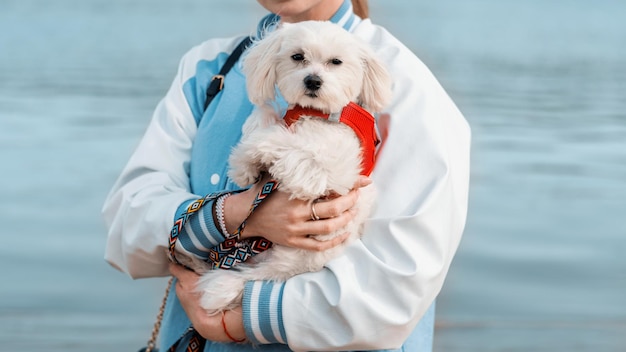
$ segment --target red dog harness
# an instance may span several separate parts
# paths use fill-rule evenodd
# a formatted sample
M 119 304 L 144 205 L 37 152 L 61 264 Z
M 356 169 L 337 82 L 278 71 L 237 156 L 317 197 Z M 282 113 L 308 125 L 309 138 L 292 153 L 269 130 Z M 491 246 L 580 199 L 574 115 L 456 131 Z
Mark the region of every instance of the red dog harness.
M 323 118 L 332 121 L 340 122 L 350 127 L 355 133 L 360 141 L 362 152 L 362 175 L 369 176 L 373 169 L 375 162 L 376 147 L 380 142 L 377 135 L 375 125 L 375 119 L 370 113 L 354 102 L 351 102 L 344 107 L 340 113 L 326 114 L 316 109 L 304 107 L 297 105 L 287 111 L 284 117 L 285 123 L 289 126 L 299 119 L 303 115 Z

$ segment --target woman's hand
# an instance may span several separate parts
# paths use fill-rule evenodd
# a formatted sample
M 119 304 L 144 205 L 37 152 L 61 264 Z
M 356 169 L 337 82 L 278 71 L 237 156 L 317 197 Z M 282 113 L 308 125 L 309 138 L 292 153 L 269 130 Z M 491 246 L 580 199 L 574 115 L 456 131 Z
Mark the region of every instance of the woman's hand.
M 348 232 L 327 241 L 319 241 L 309 235 L 325 235 L 336 231 L 347 225 L 354 217 L 356 213 L 352 210 L 358 198 L 358 189 L 368 185 L 373 181 L 367 177 L 361 176 L 353 189 L 348 194 L 328 199 L 320 199 L 313 203 L 297 199 L 289 200 L 289 194 L 279 191 L 273 192 L 254 212 L 247 221 L 241 238 L 263 237 L 274 243 L 308 250 L 323 251 L 339 245 L 349 236 Z M 226 200 L 225 207 L 227 226 L 229 231 L 235 231 L 242 219 L 247 215 L 250 205 L 264 183 L 265 179 L 260 181 L 247 191 L 230 197 Z M 320 220 L 314 220 L 316 215 Z M 242 209 L 246 210 L 242 214 Z
M 177 279 L 175 288 L 177 297 L 195 329 L 203 337 L 208 340 L 218 342 L 234 342 L 234 340 L 246 340 L 245 332 L 243 324 L 242 313 L 240 307 L 233 310 L 224 312 L 223 323 L 221 314 L 210 316 L 200 307 L 200 294 L 195 290 L 199 277 L 196 273 L 176 264 L 170 264 L 169 268 L 172 275 Z M 230 336 L 227 335 L 226 330 Z

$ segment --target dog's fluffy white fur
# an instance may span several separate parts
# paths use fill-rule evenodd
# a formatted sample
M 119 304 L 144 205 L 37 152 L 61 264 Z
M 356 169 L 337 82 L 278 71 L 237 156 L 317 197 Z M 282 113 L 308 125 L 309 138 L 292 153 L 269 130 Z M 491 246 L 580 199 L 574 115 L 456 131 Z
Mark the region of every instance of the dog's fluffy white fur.
M 242 188 L 256 181 L 262 172 L 269 172 L 280 184 L 280 189 L 299 199 L 312 201 L 334 193 L 344 195 L 353 187 L 359 177 L 361 166 L 360 142 L 351 128 L 344 124 L 308 116 L 302 117 L 288 128 L 282 121 L 273 105 L 277 89 L 288 104 L 314 108 L 327 113 L 337 113 L 352 100 L 372 112 L 381 111 L 390 99 L 391 91 L 390 77 L 384 66 L 369 47 L 339 26 L 328 22 L 308 21 L 295 24 L 285 23 L 252 46 L 244 58 L 243 67 L 246 75 L 249 98 L 257 107 L 244 126 L 242 140 L 231 153 L 229 177 Z M 273 280 L 282 281 L 301 273 L 321 270 L 328 261 L 340 254 L 346 244 L 360 236 L 362 225 L 370 212 L 376 196 L 372 185 L 361 189 L 354 220 L 344 228 L 332 234 L 315 237 L 322 242 L 348 231 L 351 237 L 344 244 L 322 253 L 277 245 L 231 270 L 214 270 L 204 272 L 196 288 L 202 295 L 201 305 L 210 315 L 239 306 L 245 283 L 250 280 Z M 316 78 L 313 84 L 309 81 L 312 77 Z

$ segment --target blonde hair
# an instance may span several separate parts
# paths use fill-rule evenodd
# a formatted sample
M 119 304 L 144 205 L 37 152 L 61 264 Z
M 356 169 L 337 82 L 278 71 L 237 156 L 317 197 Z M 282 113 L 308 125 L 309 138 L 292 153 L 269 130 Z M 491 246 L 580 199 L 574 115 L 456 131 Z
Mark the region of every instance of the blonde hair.
M 368 1 L 366 0 L 352 0 L 352 2 L 353 10 L 355 14 L 363 19 L 365 19 L 369 17 L 369 12 Z

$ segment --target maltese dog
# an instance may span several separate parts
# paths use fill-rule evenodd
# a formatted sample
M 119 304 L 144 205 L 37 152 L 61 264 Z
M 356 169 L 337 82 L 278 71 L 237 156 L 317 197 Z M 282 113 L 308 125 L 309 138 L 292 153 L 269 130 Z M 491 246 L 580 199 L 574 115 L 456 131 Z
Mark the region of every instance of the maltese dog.
M 311 201 L 312 221 L 317 219 L 314 208 L 315 202 L 326 197 L 347 194 L 354 186 L 360 174 L 368 175 L 372 168 L 375 149 L 376 131 L 371 113 L 380 112 L 391 98 L 391 79 L 385 67 L 368 46 L 339 26 L 329 22 L 308 21 L 293 24 L 285 23 L 249 48 L 243 62 L 249 98 L 256 108 L 244 125 L 242 140 L 233 150 L 230 159 L 229 177 L 242 188 L 259 180 L 264 173 L 269 173 L 271 178 L 279 182 L 279 189 L 290 194 L 292 198 Z M 376 194 L 371 185 L 360 189 L 360 196 L 355 206 L 356 216 L 347 226 L 331 234 L 310 236 L 320 241 L 326 241 L 347 232 L 351 235 L 344 243 L 329 250 L 320 252 L 277 245 L 230 269 L 200 270 L 203 274 L 196 288 L 202 294 L 201 305 L 210 314 L 216 314 L 240 305 L 245 282 L 252 280 L 267 280 L 284 281 L 297 274 L 321 270 L 328 261 L 338 256 L 346 245 L 360 236 L 363 224 L 371 211 Z M 279 95 L 288 105 L 287 114 L 276 107 Z M 357 115 L 356 121 L 349 119 L 346 115 Z

